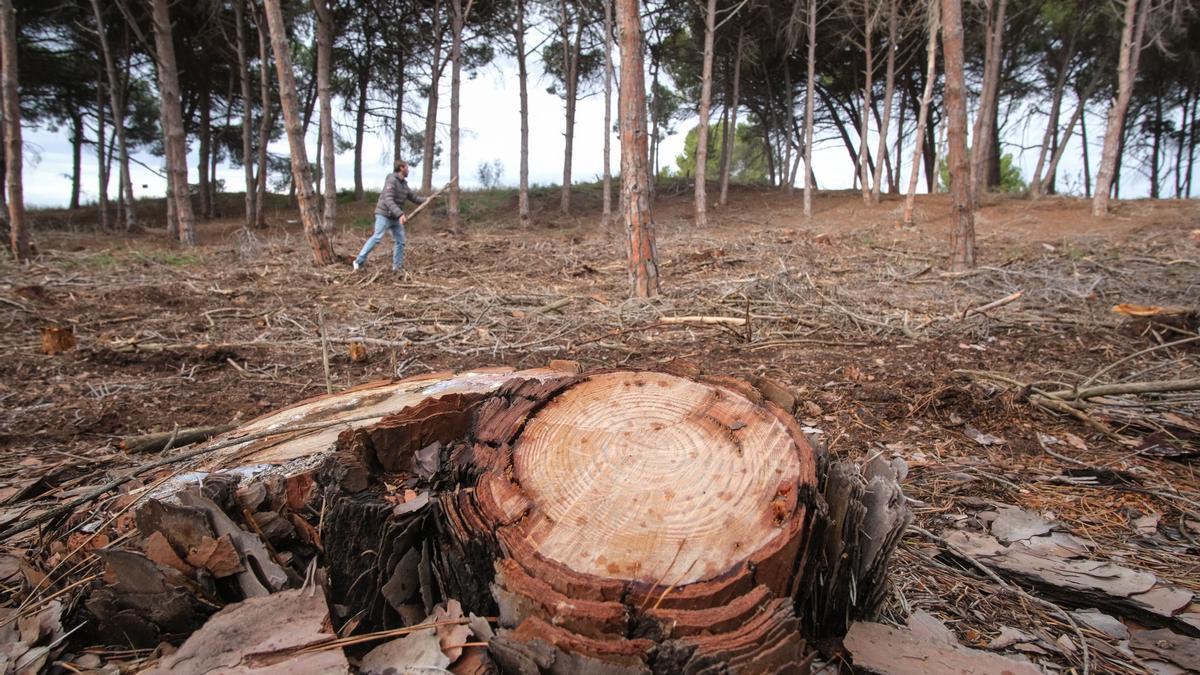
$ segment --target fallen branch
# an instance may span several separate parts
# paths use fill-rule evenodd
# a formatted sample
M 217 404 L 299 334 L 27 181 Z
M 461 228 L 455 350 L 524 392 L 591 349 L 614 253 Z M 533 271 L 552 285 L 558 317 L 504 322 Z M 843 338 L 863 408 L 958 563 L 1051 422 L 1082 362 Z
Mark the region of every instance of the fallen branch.
M 722 325 L 743 326 L 747 324 L 747 319 L 738 317 L 712 316 L 679 316 L 677 317 L 660 317 L 659 322 L 663 324 L 688 324 L 692 323 L 710 325 Z
M 178 445 L 183 446 L 206 440 L 220 434 L 234 429 L 237 425 L 233 424 L 223 424 L 225 425 L 208 426 L 179 429 L 172 431 L 156 432 L 126 437 L 120 441 L 119 446 L 128 453 L 142 453 L 156 452 L 165 449 L 172 438 Z
M 971 308 L 964 311 L 961 318 L 964 320 L 974 314 L 981 314 L 991 310 L 1011 303 L 1017 300 L 1023 296 L 1023 291 L 1019 290 L 1005 297 L 974 308 Z
M 1200 390 L 1200 377 L 1191 379 L 1137 382 L 1102 385 L 1080 389 L 1046 392 L 1047 396 L 1063 400 L 1079 400 L 1105 396 L 1137 394 L 1165 393 Z
M 405 220 L 407 221 L 414 218 L 424 209 L 433 202 L 432 201 L 457 181 L 457 177 L 452 177 L 444 186 L 433 193 L 414 209 L 411 213 L 406 215 Z

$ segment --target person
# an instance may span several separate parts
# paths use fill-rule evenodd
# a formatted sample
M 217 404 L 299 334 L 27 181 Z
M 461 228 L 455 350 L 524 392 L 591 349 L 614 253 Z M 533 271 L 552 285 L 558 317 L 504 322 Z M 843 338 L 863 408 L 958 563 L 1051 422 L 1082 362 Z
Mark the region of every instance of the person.
M 401 158 L 394 161 L 394 171 L 387 176 L 384 187 L 380 194 L 375 211 L 374 233 L 366 242 L 353 262 L 352 267 L 355 272 L 362 269 L 370 252 L 381 240 L 385 232 L 390 233 L 394 243 L 392 270 L 398 272 L 403 269 L 405 241 L 405 225 L 406 217 L 402 208 L 406 200 L 419 204 L 424 202 L 409 187 L 406 181 L 409 171 L 408 163 Z

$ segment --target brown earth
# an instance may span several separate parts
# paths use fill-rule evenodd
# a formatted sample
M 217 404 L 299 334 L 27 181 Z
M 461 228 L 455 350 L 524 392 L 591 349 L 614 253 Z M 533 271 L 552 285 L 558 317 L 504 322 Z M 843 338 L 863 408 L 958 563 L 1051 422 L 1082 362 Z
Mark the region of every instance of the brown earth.
M 582 189 L 574 217 L 559 216 L 550 191 L 535 197 L 535 227 L 520 230 L 513 195 L 465 195 L 468 223 L 452 232 L 436 212 L 409 227 L 408 276 L 390 274 L 391 240 L 381 242 L 362 273 L 351 272 L 348 261 L 366 237 L 372 204 L 342 204 L 335 242 L 343 263 L 314 268 L 292 211 L 275 211 L 268 231 L 244 231 L 235 216 L 201 224 L 197 248 L 182 250 L 156 228 L 132 235 L 90 232 L 85 211 L 37 214 L 39 258 L 25 266 L 0 261 L 0 497 L 4 524 L 139 461 L 114 448 L 125 435 L 243 420 L 327 389 L 321 348 L 329 349 L 329 386 L 336 390 L 380 378 L 499 364 L 530 368 L 554 359 L 575 359 L 585 366 L 652 366 L 683 357 L 714 373 L 775 379 L 798 392 L 798 416 L 835 454 L 863 458 L 882 451 L 905 458 L 917 521 L 935 532 L 975 499 L 1052 512 L 1101 550 L 1130 552 L 1131 522 L 1139 513 L 1161 512 L 1163 526 L 1188 533 L 1187 520 L 1200 521 L 1200 483 L 1187 463 L 1143 457 L 1081 423 L 1032 408 L 1018 390 L 954 371 L 993 371 L 1023 382 L 1074 384 L 1139 349 L 1197 334 L 1195 324 L 1138 323 L 1110 310 L 1119 303 L 1195 308 L 1200 297 L 1200 203 L 1193 201 L 1123 201 L 1107 219 L 1092 218 L 1084 200 L 993 198 L 978 212 L 979 269 L 966 275 L 945 274 L 950 206 L 945 195 L 919 198 L 915 230 L 897 228 L 903 202 L 891 196 L 870 207 L 855 193 L 821 193 L 811 223 L 800 213 L 801 194 L 741 188 L 703 230 L 690 224 L 690 192 L 665 186 L 655 210 L 663 296 L 649 301 L 629 299 L 620 227 L 600 224 L 598 192 Z M 920 539 L 901 547 L 890 617 L 921 606 L 941 614 L 965 643 L 980 647 L 996 635 L 999 620 L 1025 626 L 1044 610 L 990 595 L 965 571 L 931 567 Z M 1182 497 L 1049 483 L 1042 479 L 1069 465 L 1043 452 L 1037 433 L 1081 437 L 1085 449 L 1067 448 L 1081 461 L 1144 473 Z M 1200 354 L 1193 343 L 1128 360 L 1099 381 L 1200 377 Z M 1139 551 L 1138 564 L 1183 587 L 1200 592 L 1200 551 L 1193 538 L 1182 555 Z M 40 331 L 50 325 L 72 327 L 78 347 L 55 357 L 41 353 Z M 663 316 L 749 317 L 749 326 L 658 323 Z M 1021 299 L 980 316 L 962 313 L 1020 290 Z M 365 342 L 367 360 L 351 361 L 348 344 Z M 981 446 L 965 432 L 976 429 L 1001 440 Z M 1185 401 L 1176 413 L 1194 422 L 1196 406 Z M 230 194 L 221 203 L 234 215 L 241 199 Z

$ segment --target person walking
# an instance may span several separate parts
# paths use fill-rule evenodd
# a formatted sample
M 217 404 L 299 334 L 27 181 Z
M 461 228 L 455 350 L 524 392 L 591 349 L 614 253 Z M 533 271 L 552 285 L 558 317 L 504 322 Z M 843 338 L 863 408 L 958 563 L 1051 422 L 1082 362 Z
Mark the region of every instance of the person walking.
M 386 231 L 391 234 L 394 244 L 392 270 L 398 272 L 403 269 L 405 241 L 405 227 L 406 217 L 403 210 L 403 205 L 407 200 L 419 204 L 425 201 L 409 188 L 406 179 L 409 173 L 409 165 L 402 159 L 396 159 L 394 163 L 394 171 L 387 176 L 384 187 L 380 194 L 375 211 L 374 233 L 366 242 L 353 262 L 352 267 L 355 272 L 362 269 L 370 252 L 382 239 Z

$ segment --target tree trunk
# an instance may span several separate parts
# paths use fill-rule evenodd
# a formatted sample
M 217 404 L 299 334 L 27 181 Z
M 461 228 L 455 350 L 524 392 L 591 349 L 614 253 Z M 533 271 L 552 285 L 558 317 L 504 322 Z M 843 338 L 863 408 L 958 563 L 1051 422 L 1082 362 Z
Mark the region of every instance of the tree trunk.
M 209 182 L 209 158 L 212 151 L 211 142 L 212 135 L 211 108 L 211 94 L 209 81 L 205 80 L 201 91 L 199 127 L 198 131 L 199 141 L 198 162 L 197 167 L 199 191 L 199 208 L 201 216 L 205 218 L 211 217 L 211 208 Z
M 99 227 L 103 230 L 108 230 L 110 226 L 107 188 L 109 180 L 108 173 L 109 169 L 106 151 L 107 142 L 104 88 L 100 80 L 97 80 L 97 98 L 96 102 L 97 136 L 96 150 L 97 154 L 98 186 L 98 219 Z
M 970 188 L 970 168 L 967 155 L 966 91 L 964 77 L 963 32 L 961 13 L 961 0 L 941 0 L 943 46 L 945 62 L 945 103 L 948 127 L 949 168 L 953 215 L 953 225 L 951 243 L 951 269 L 956 272 L 975 267 L 975 239 L 973 213 L 974 202 Z
M 363 145 L 365 136 L 370 70 L 367 70 L 360 70 L 357 74 L 358 79 L 357 86 L 358 99 L 357 104 L 355 126 L 354 173 L 355 202 L 365 202 L 365 192 L 363 178 Z M 398 153 L 393 156 L 398 158 L 402 156 Z
M 1189 83 L 1181 101 L 1182 105 L 1180 124 L 1176 139 L 1176 159 L 1174 171 L 1174 195 L 1176 199 L 1183 198 L 1183 171 L 1185 162 L 1184 149 L 1188 130 L 1189 112 L 1190 103 L 1192 98 L 1192 84 Z
M 250 0 L 233 0 L 236 25 L 236 49 L 238 53 L 238 69 L 242 102 L 242 162 L 244 171 L 245 193 L 245 214 L 244 223 L 246 228 L 254 227 L 256 220 L 256 191 L 254 173 L 253 140 L 253 118 L 252 91 L 249 73 L 248 60 L 246 54 L 247 44 L 245 30 L 244 3 Z M 264 109 L 264 116 L 268 112 Z
M 17 261 L 26 261 L 31 255 L 23 198 L 21 120 L 19 102 L 16 17 L 11 0 L 0 0 L 0 44 L 0 91 L 2 91 L 5 157 L 5 174 L 11 251 Z
M 290 147 L 293 182 L 299 202 L 301 220 L 303 224 L 307 241 L 317 265 L 331 264 L 336 261 L 331 241 L 319 214 L 316 197 L 313 190 L 310 170 L 306 151 L 295 81 L 284 20 L 279 0 L 263 0 L 275 60 L 280 92 L 280 100 Z
M 1091 190 L 1090 151 L 1087 138 L 1086 108 L 1081 97 L 1079 108 L 1081 141 L 1083 160 L 1084 184 L 1085 198 L 1092 198 Z
M 265 21 L 256 19 L 260 61 L 260 103 L 262 114 L 259 130 L 257 154 L 258 158 L 258 173 L 256 179 L 256 218 L 254 224 L 256 228 L 266 228 L 266 208 L 268 161 L 267 151 L 273 119 L 270 91 L 270 70 Z
M 563 73 L 565 80 L 565 117 L 563 178 L 560 199 L 560 212 L 565 215 L 570 214 L 571 200 L 574 128 L 579 80 L 579 67 L 582 45 L 582 37 L 584 25 L 582 16 L 578 17 L 573 44 L 569 38 L 570 19 L 566 0 L 561 1 L 561 24 L 560 33 L 563 44 Z
M 785 174 L 783 189 L 785 193 L 790 195 L 793 191 L 797 169 L 801 154 L 800 149 L 796 148 L 795 158 L 792 157 L 793 144 L 793 137 L 796 127 L 795 120 L 794 89 L 791 77 L 790 63 L 785 59 L 783 64 L 784 70 L 784 87 L 783 102 L 786 114 L 782 124 L 782 135 L 785 151 L 783 163 Z
M 1200 89 L 1198 89 L 1192 104 L 1192 112 L 1190 121 L 1188 127 L 1188 142 L 1187 165 L 1185 176 L 1185 195 L 1190 198 L 1192 194 L 1192 181 L 1197 142 L 1197 126 L 1200 121 Z
M 125 103 L 124 84 L 117 74 L 116 65 L 108 39 L 107 30 L 99 0 L 90 0 L 96 24 L 99 43 L 103 59 L 105 79 L 109 89 L 109 102 L 119 157 L 119 179 L 118 190 L 120 207 L 119 212 L 124 215 L 123 226 L 127 231 L 134 225 L 134 208 L 127 147 L 125 123 Z
M 621 64 L 620 90 L 618 100 L 620 120 L 621 154 L 622 209 L 628 240 L 628 266 L 632 296 L 642 298 L 658 296 L 659 281 L 654 226 L 647 192 L 649 176 L 647 164 L 646 111 L 643 65 L 643 44 L 638 0 L 617 0 L 616 16 L 620 42 Z
M 885 94 L 883 104 L 883 116 L 879 131 L 879 138 L 877 154 L 879 159 L 875 169 L 871 191 L 871 202 L 879 203 L 884 163 L 887 155 L 887 139 L 892 111 L 892 102 L 895 86 L 895 61 L 897 49 L 897 25 L 898 19 L 897 0 L 890 0 L 889 7 L 888 52 L 887 56 Z M 895 174 L 889 170 L 889 175 Z
M 84 138 L 84 123 L 82 114 L 77 110 L 71 113 L 72 142 L 72 175 L 69 208 L 73 210 L 80 207 L 82 161 L 82 149 Z
M 428 194 L 432 191 L 432 178 L 436 146 L 439 87 L 443 64 L 441 55 L 443 34 L 441 23 L 441 0 L 435 0 L 432 11 L 432 20 L 434 40 L 434 49 L 431 64 L 430 86 L 427 101 L 427 111 L 425 119 L 425 129 L 422 162 L 422 191 Z M 457 206 L 457 186 L 452 186 L 451 193 Z
M 604 96 L 603 163 L 602 186 L 602 224 L 607 229 L 612 223 L 612 201 L 611 186 L 612 180 L 610 163 L 612 126 L 611 113 L 611 97 L 614 74 L 612 55 L 612 39 L 613 31 L 612 0 L 602 0 L 604 4 L 604 21 L 605 77 Z
M 728 204 L 728 191 L 732 161 L 737 141 L 737 124 L 738 110 L 740 103 L 740 76 L 744 38 L 744 29 L 740 29 L 734 59 L 732 78 L 732 90 L 729 119 L 726 126 L 721 175 L 721 184 L 719 204 L 722 208 Z
M 868 146 L 869 122 L 869 112 L 872 106 L 873 74 L 872 28 L 873 20 L 871 4 L 871 0 L 863 0 L 864 42 L 865 65 L 864 72 L 865 78 L 860 115 L 859 148 L 859 178 L 862 197 L 865 204 L 871 204 L 870 181 L 871 171 Z
M 926 125 L 926 149 L 924 155 L 924 164 L 927 193 L 932 195 L 938 191 L 938 151 L 939 147 L 937 139 L 937 121 L 935 123 L 936 109 L 929 109 Z
M 1081 121 L 1087 99 L 1095 86 L 1089 86 L 1087 90 L 1081 93 L 1078 105 L 1068 122 L 1060 140 L 1057 141 L 1057 146 L 1038 190 L 1035 195 L 1049 193 L 1056 175 L 1057 167 L 1064 154 L 1068 143 L 1073 133 L 1076 123 Z M 1089 182 L 1087 162 L 1086 134 L 1083 138 L 1085 174 L 1085 182 Z
M 526 62 L 525 39 L 526 26 L 525 21 L 525 0 L 516 0 L 517 19 L 514 31 L 515 51 L 518 65 L 520 120 L 520 156 L 518 205 L 520 225 L 524 229 L 528 229 L 531 225 L 529 198 L 529 132 L 528 75 Z M 610 0 L 605 0 L 608 13 Z M 606 151 L 608 146 L 606 137 Z M 607 153 L 605 163 L 607 167 Z
M 1160 199 L 1160 159 L 1163 123 L 1162 100 L 1162 95 L 1158 93 L 1155 97 L 1155 107 L 1154 128 L 1152 132 L 1151 168 L 1150 179 L 1150 199 Z
M 709 120 L 711 103 L 713 58 L 713 48 L 715 28 L 716 0 L 708 0 L 705 21 L 704 48 L 702 61 L 701 90 L 699 105 L 699 124 L 697 130 L 696 161 L 696 173 L 694 183 L 694 220 L 697 227 L 707 227 L 707 202 L 706 179 L 709 133 Z
M 405 68 L 403 55 L 399 55 L 396 70 L 397 84 L 395 94 L 394 128 L 393 141 L 393 160 L 405 157 L 403 112 Z
M 657 97 L 659 88 L 659 67 L 652 54 L 652 60 L 650 68 L 651 76 L 651 96 L 653 103 L 653 109 L 651 113 L 651 133 L 649 141 L 649 157 L 650 161 L 649 174 L 649 202 L 652 207 L 655 198 L 657 181 L 659 169 L 659 158 L 658 151 L 660 143 L 659 134 L 659 114 Z M 620 107 L 620 95 L 618 95 L 618 107 Z
M 814 103 L 815 85 L 816 31 L 817 17 L 816 0 L 808 0 L 807 11 L 807 38 L 805 123 L 804 121 L 806 177 L 803 200 L 804 218 L 811 220 L 813 213 L 813 193 L 815 188 L 813 178 L 815 174 L 812 161 L 812 156 L 814 141 Z
M 992 13 L 993 0 L 986 0 L 987 22 L 987 35 L 985 49 L 984 78 L 974 127 L 971 139 L 971 196 L 977 202 L 981 199 L 987 183 L 987 173 L 993 151 L 993 141 L 998 140 L 993 132 L 995 127 L 1003 37 L 1006 21 L 1007 0 L 999 0 L 994 17 Z
M 1077 32 L 1073 31 L 1069 41 L 1063 51 L 1062 57 L 1056 65 L 1058 70 L 1053 91 L 1047 125 L 1039 151 L 1032 179 L 1030 183 L 1030 193 L 1033 198 L 1040 197 L 1043 193 L 1044 188 L 1042 179 L 1044 163 L 1048 156 L 1053 156 L 1054 152 L 1048 152 L 1052 139 L 1056 139 L 1063 95 L 1070 68 L 1070 62 L 1073 55 L 1076 36 Z M 1067 144 L 1065 139 L 1059 142 L 1059 146 Z
M 451 227 L 457 227 L 459 223 L 459 213 L 460 181 L 453 179 L 459 176 L 460 128 L 460 100 L 462 36 L 466 18 L 461 0 L 451 0 L 452 44 L 450 58 L 452 73 L 451 89 L 450 158 L 450 172 L 452 180 L 447 201 L 448 222 Z
M 921 158 L 925 147 L 925 137 L 930 104 L 936 79 L 937 41 L 940 19 L 937 3 L 930 3 L 928 7 L 929 14 L 927 26 L 929 35 L 926 54 L 927 59 L 925 75 L 925 83 L 919 108 L 914 153 L 904 208 L 902 223 L 904 227 L 914 227 L 913 217 L 917 184 Z
M 888 189 L 890 194 L 899 194 L 899 186 L 902 178 L 904 137 L 905 133 L 905 115 L 908 104 L 908 87 L 898 86 L 900 97 L 897 108 L 897 120 L 896 135 L 893 154 L 895 166 L 895 171 L 889 171 Z M 907 78 L 911 83 L 911 74 Z
M 196 244 L 195 215 L 191 204 L 188 180 L 186 139 L 181 106 L 181 98 L 171 24 L 168 7 L 168 0 L 152 0 L 153 18 L 158 68 L 159 92 L 161 102 L 168 170 L 171 175 L 171 189 L 174 197 L 178 239 L 188 247 Z
M 1126 5 L 1119 57 L 1117 96 L 1109 108 L 1100 167 L 1098 172 L 1092 210 L 1094 216 L 1107 215 L 1111 188 L 1117 173 L 1120 146 L 1124 135 L 1125 119 L 1137 74 L 1144 30 L 1150 2 L 1146 0 L 1126 0 Z
M 333 43 L 335 26 L 328 4 L 328 0 L 312 0 L 317 17 L 317 33 L 318 41 L 317 68 L 318 96 L 320 104 L 320 136 L 324 146 L 323 150 L 324 200 L 323 228 L 326 233 L 336 232 L 337 201 L 337 190 L 335 170 L 336 152 L 333 127 L 331 73 L 333 66 Z

